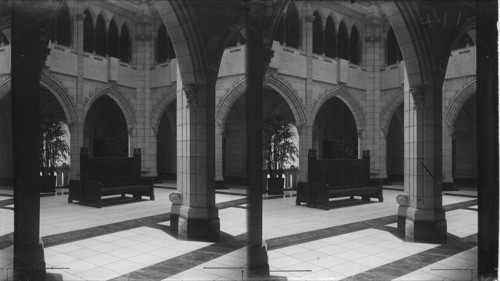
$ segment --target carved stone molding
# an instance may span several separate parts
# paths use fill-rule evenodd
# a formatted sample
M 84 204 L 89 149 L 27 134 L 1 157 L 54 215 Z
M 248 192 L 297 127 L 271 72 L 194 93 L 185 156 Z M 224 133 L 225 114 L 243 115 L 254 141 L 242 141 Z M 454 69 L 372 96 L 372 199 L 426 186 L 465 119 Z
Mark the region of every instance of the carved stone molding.
M 183 86 L 183 90 L 185 94 L 187 105 L 188 107 L 195 106 L 197 105 L 198 101 L 197 84 L 192 82 L 191 83 L 187 83 L 184 85 Z
M 299 136 L 302 135 L 303 132 L 301 131 L 305 128 L 305 124 L 297 124 L 296 126 L 297 132 Z
M 306 15 L 304 18 L 306 22 L 313 22 L 315 20 L 315 16 L 311 15 Z
M 414 109 L 423 109 L 425 105 L 425 98 L 422 87 L 418 86 L 420 87 L 409 88 L 411 89 L 409 91 L 412 97 L 414 105 L 413 104 Z
M 381 135 L 384 139 L 387 137 L 389 124 L 390 124 L 390 120 L 393 115 L 399 106 L 404 103 L 404 91 L 403 87 L 399 87 L 389 93 L 388 93 L 391 97 L 387 100 L 386 104 L 382 109 L 379 114 L 379 127 L 381 131 Z
M 110 91 L 119 92 L 118 90 L 115 82 L 109 82 L 99 86 L 84 99 L 84 104 L 87 105 L 93 98 L 93 97 L 102 92 L 108 92 Z
M 157 137 L 157 133 L 158 133 L 155 127 L 151 124 L 150 125 L 150 126 L 152 130 L 154 137 Z
M 380 128 L 381 136 L 385 139 L 387 138 L 388 134 L 388 133 L 384 128 Z
M 227 129 L 226 124 L 217 124 L 218 128 L 218 133 L 222 136 L 226 136 L 227 132 Z
M 135 36 L 135 40 L 138 41 L 148 41 L 152 40 L 152 36 L 147 34 L 139 34 Z
M 77 122 L 71 122 L 67 124 L 69 132 L 70 131 L 71 132 L 73 130 L 74 126 L 76 123 Z
M 263 65 L 264 73 L 265 73 L 267 69 L 269 69 L 271 61 L 274 56 L 274 52 L 269 45 L 265 47 L 263 47 L 262 52 Z
M 82 13 L 78 13 L 80 14 L 76 14 L 76 20 L 78 21 L 82 21 L 86 18 L 86 14 Z
M 321 102 L 328 94 L 332 92 L 336 92 L 340 91 L 347 92 L 347 89 L 344 83 L 339 83 L 335 85 L 335 84 L 330 85 L 327 89 L 324 90 L 324 93 L 320 94 L 313 102 L 313 108 L 317 108 Z
M 131 128 L 127 128 L 129 129 L 127 130 L 130 137 L 133 137 L 134 135 L 134 131 L 135 127 L 129 127 Z
M 362 139 L 364 134 L 363 135 L 364 131 L 364 128 L 360 130 L 357 130 L 358 138 Z
M 451 138 L 454 138 L 456 133 L 456 131 L 455 126 L 449 126 L 448 124 L 447 129 L 448 127 L 448 133 Z
M 462 97 L 461 97 L 464 93 L 465 89 L 475 83 L 477 79 L 475 74 L 468 79 L 460 85 L 460 86 L 455 92 L 449 99 L 443 110 L 444 112 L 443 116 L 446 116 L 445 121 L 446 119 L 447 125 L 453 126 L 452 125 L 447 123 L 451 122 L 455 120 L 450 120 L 451 116 L 447 116 L 451 113 L 449 112 L 454 110 L 454 104 L 458 102 Z M 475 87 L 474 90 L 469 92 L 465 93 L 466 95 L 464 99 L 463 97 L 464 102 L 466 100 L 476 92 Z

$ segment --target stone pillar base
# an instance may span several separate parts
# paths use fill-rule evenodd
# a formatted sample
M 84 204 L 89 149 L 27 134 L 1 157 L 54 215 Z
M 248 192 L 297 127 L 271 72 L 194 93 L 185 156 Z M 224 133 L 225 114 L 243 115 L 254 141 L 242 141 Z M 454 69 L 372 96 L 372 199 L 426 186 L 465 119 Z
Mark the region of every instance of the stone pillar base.
M 406 217 L 405 236 L 407 241 L 434 243 L 446 243 L 447 239 L 447 225 L 444 211 L 443 209 L 423 210 L 417 210 L 409 207 L 407 219 Z
M 218 217 L 213 219 L 191 219 L 180 216 L 178 219 L 178 234 L 181 239 L 205 241 L 216 242 L 220 240 L 220 221 Z
M 397 230 L 399 234 L 403 237 L 405 236 L 406 222 L 406 216 L 402 216 L 398 215 L 397 226 Z M 172 226 L 172 223 L 171 224 Z
M 216 180 L 215 183 L 215 189 L 229 189 L 229 187 L 227 187 L 224 185 L 224 181 L 222 180 Z
M 178 230 L 179 215 L 177 214 L 171 214 L 170 217 L 170 229 L 173 231 L 177 232 Z
M 245 280 L 268 280 L 270 275 L 267 250 L 267 246 L 264 241 L 262 245 L 249 245 L 247 251 L 248 249 L 248 257 L 247 255 L 248 263 L 248 269 L 245 274 L 247 275 Z
M 453 182 L 443 182 L 442 185 L 442 190 L 445 191 L 456 191 L 459 189 L 457 188 L 456 188 Z
M 184 205 L 180 207 L 180 214 L 178 220 L 178 235 L 180 239 L 218 242 L 220 238 L 220 221 L 218 215 L 218 210 L 215 206 L 211 207 L 189 207 Z
M 31 245 L 28 247 L 24 247 L 20 245 L 14 245 L 14 276 L 13 280 L 45 280 L 46 274 L 46 264 L 44 258 L 44 248 L 42 242 L 40 238 L 40 242 L 36 245 Z
M 405 237 L 406 221 L 407 213 L 409 206 L 409 195 L 405 193 L 401 193 L 403 194 L 399 194 L 396 198 L 397 203 L 399 204 L 398 211 L 398 216 L 397 227 L 398 233 L 402 236 L 400 237 Z

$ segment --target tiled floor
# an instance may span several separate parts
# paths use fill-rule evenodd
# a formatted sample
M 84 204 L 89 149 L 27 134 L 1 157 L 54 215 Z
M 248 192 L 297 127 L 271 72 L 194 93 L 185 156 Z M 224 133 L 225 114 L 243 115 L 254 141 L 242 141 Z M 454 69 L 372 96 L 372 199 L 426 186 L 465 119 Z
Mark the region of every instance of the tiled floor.
M 294 197 L 264 199 L 264 236 L 267 244 L 271 275 L 284 277 L 291 280 L 477 280 L 477 201 L 472 197 L 443 195 L 449 238 L 447 244 L 408 243 L 399 238 L 396 232 L 396 196 L 400 191 L 386 189 L 384 193 L 385 201 L 381 203 L 346 202 L 342 199 L 329 211 L 296 206 Z M 155 188 L 156 200 L 119 204 L 110 204 L 100 209 L 67 203 L 67 195 L 41 197 L 41 232 L 45 245 L 45 258 L 49 272 L 65 280 L 241 280 L 245 276 L 246 252 L 244 237 L 246 230 L 246 206 L 243 193 L 236 190 L 224 190 L 217 194 L 222 235 L 221 242 L 214 243 L 179 240 L 169 229 L 168 213 L 170 209 L 169 195 L 173 189 Z M 13 216 L 11 196 L 0 196 L 0 267 L 7 268 L 12 266 L 12 242 Z M 0 281 L 8 278 L 8 269 L 0 271 Z

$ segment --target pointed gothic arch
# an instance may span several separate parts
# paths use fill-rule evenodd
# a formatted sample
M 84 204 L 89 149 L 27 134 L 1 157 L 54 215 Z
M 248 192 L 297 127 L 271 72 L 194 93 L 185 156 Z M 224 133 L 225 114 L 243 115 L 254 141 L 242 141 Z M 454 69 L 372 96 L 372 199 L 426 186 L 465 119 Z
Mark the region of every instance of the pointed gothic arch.
M 66 86 L 54 75 L 47 71 L 43 71 L 40 80 L 40 84 L 50 91 L 56 98 L 62 107 L 63 108 L 68 126 L 70 126 L 78 121 L 78 117 L 75 102 L 74 104 L 73 99 L 69 94 L 69 92 Z
M 129 100 L 113 85 L 105 84 L 104 86 L 98 87 L 94 93 L 91 97 L 86 99 L 84 110 L 84 121 L 93 103 L 100 97 L 106 95 L 113 99 L 117 104 L 120 108 L 125 118 L 127 125 L 128 130 L 132 130 L 135 128 L 136 124 L 135 112 Z
M 460 111 L 464 104 L 475 94 L 477 89 L 476 82 L 476 76 L 471 77 L 457 93 L 449 102 L 446 108 L 446 114 L 444 118 L 444 124 L 449 128 L 453 128 L 454 126 Z
M 345 103 L 350 110 L 354 118 L 356 125 L 358 133 L 363 131 L 366 126 L 366 122 L 364 112 L 362 107 L 358 101 L 351 95 L 345 87 L 337 86 L 330 89 L 325 90 L 325 94 L 320 96 L 314 103 L 313 120 L 315 120 L 318 113 L 324 103 L 330 99 L 335 97 L 339 99 Z
M 286 80 L 271 75 L 265 76 L 264 85 L 270 87 L 283 97 L 293 114 L 297 127 L 306 124 L 307 119 L 304 108 L 296 92 Z M 228 90 L 225 96 L 220 98 L 216 110 L 216 123 L 219 125 L 223 125 L 233 105 L 247 90 L 247 82 L 245 77 L 243 76 L 239 81 L 233 84 L 233 88 Z
M 159 129 L 160 123 L 162 116 L 166 109 L 172 102 L 176 100 L 177 89 L 173 89 L 171 90 L 167 90 L 164 94 L 163 92 L 162 96 L 159 101 L 157 101 L 151 112 L 150 117 L 150 126 L 152 129 L 155 135 L 156 135 Z
M 389 128 L 392 117 L 400 105 L 404 103 L 404 93 L 403 89 L 402 89 L 397 92 L 387 101 L 386 105 L 382 110 L 380 114 L 379 123 L 379 127 L 381 130 L 384 137 L 386 137 L 389 131 Z
M 40 81 L 40 85 L 44 87 L 52 93 L 58 101 L 63 109 L 66 119 L 68 125 L 75 124 L 78 120 L 78 116 L 75 104 L 74 105 L 73 99 L 70 95 L 67 88 L 58 78 L 48 71 L 44 70 L 41 74 Z M 0 77 L 0 100 L 6 96 L 11 90 L 11 84 L 10 75 L 5 75 L 7 76 Z

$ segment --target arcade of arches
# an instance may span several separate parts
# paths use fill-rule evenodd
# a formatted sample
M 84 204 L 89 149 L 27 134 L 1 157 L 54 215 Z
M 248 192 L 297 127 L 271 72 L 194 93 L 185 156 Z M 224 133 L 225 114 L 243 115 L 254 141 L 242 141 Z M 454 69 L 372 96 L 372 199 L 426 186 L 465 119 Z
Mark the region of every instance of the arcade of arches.
M 47 36 L 49 52 L 39 90 L 41 116 L 51 116 L 66 123 L 70 133 L 70 180 L 80 181 L 80 147 L 88 147 L 91 157 L 130 157 L 137 147 L 142 151 L 141 174 L 161 182 L 176 183 L 178 195 L 171 197 L 171 208 L 164 209 L 178 220 L 177 233 L 182 239 L 219 240 L 223 223 L 216 202 L 216 187 L 235 188 L 254 183 L 249 159 L 263 147 L 248 142 L 251 122 L 277 113 L 295 125 L 297 136 L 295 142 L 299 150 L 297 182 L 308 182 L 308 150 L 315 149 L 320 159 L 357 159 L 367 151 L 370 161 L 370 177 L 400 188 L 402 194 L 393 210 L 398 216 L 398 225 L 407 241 L 444 242 L 447 238 L 447 225 L 442 199 L 442 190 L 466 189 L 476 193 L 481 192 L 479 170 L 480 162 L 478 118 L 481 94 L 476 66 L 478 48 L 474 12 L 466 0 L 455 12 L 436 3 L 436 9 L 444 9 L 459 26 L 437 31 L 425 25 L 408 24 L 410 14 L 426 15 L 435 6 L 431 3 L 421 6 L 383 1 L 272 1 L 268 8 L 272 11 L 264 42 L 273 54 L 262 77 L 262 116 L 255 117 L 246 100 L 253 94 L 251 84 L 255 62 L 246 60 L 251 53 L 252 31 L 236 18 L 244 13 L 237 6 L 220 1 L 217 12 L 206 13 L 208 4 L 195 1 L 62 1 Z M 16 55 L 10 24 L 0 27 L 0 186 L 12 185 L 15 172 L 11 165 L 15 152 L 12 139 L 11 94 L 18 86 L 11 71 L 11 56 Z M 259 202 L 260 225 L 248 236 L 261 249 L 266 248 L 262 236 L 262 207 Z M 199 17 L 190 28 L 186 23 L 194 16 Z M 423 161 L 431 171 L 419 169 Z M 429 37 L 415 34 L 434 34 Z

